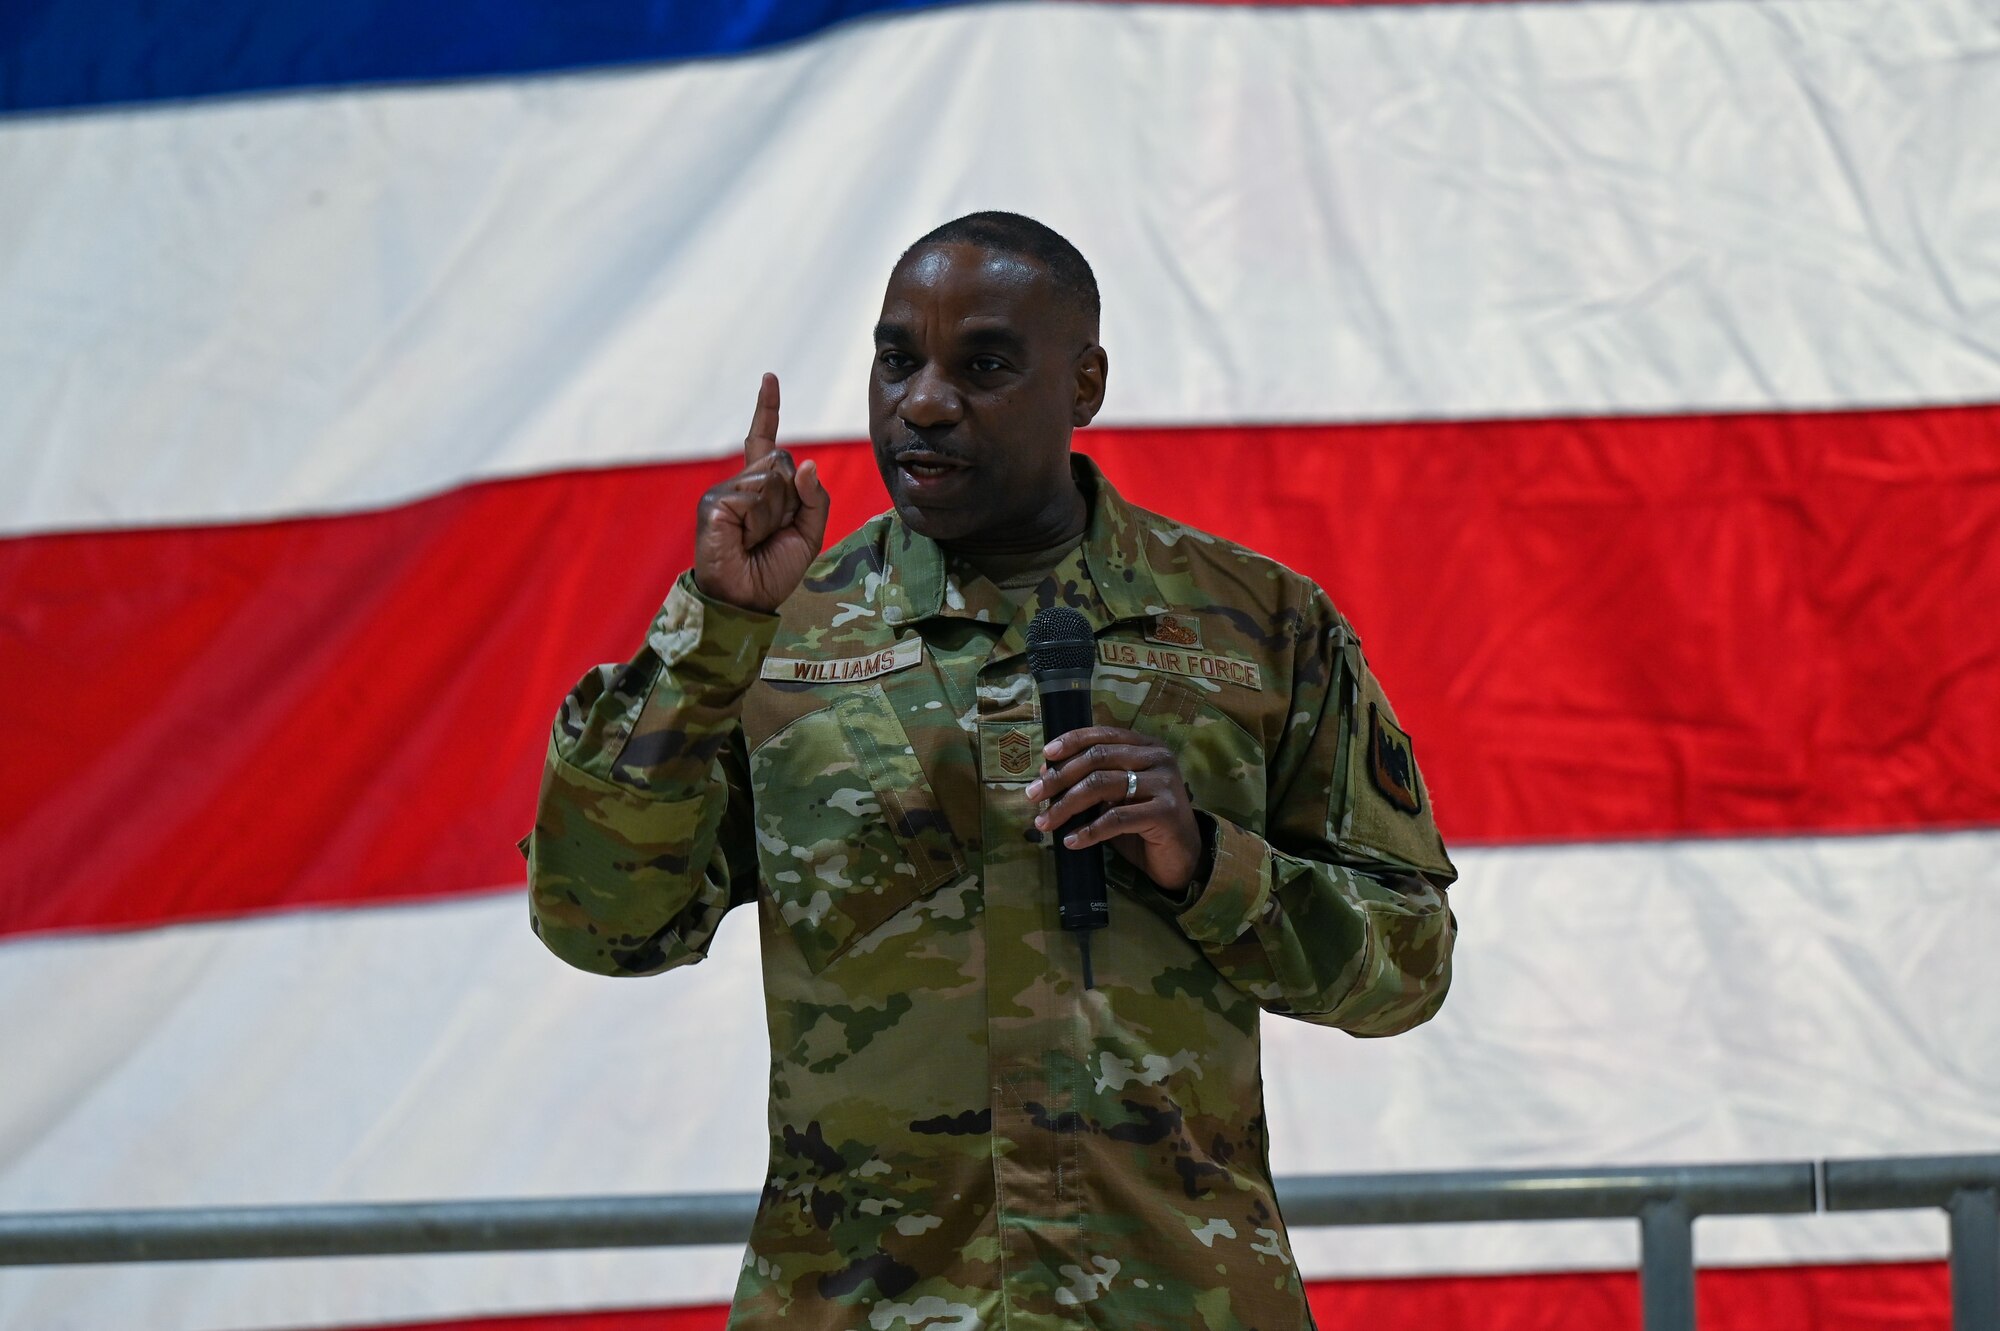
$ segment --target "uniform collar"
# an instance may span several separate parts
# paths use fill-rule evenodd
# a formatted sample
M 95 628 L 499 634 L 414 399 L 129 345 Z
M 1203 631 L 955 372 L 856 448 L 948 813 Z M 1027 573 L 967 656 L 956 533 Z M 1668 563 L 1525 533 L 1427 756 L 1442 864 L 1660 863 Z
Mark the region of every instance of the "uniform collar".
M 1118 621 L 1142 618 L 1168 610 L 1145 553 L 1146 516 L 1126 503 L 1090 458 L 1072 453 L 1072 470 L 1091 507 L 1090 521 L 1080 546 L 1062 559 L 1053 573 L 1061 588 L 1057 603 L 1075 606 L 1098 630 Z M 882 597 L 884 622 L 896 627 L 935 616 L 976 618 L 983 608 L 992 616 L 993 598 L 982 594 L 994 590 L 981 578 L 971 578 L 963 585 L 941 545 L 909 529 L 893 511 L 885 534 Z

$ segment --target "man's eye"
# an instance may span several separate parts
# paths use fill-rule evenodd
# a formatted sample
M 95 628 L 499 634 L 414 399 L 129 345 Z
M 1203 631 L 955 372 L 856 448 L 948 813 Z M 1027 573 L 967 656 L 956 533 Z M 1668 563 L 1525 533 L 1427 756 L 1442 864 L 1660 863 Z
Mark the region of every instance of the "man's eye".
M 976 373 L 984 374 L 998 372 L 1006 368 L 1005 362 L 996 356 L 986 355 L 974 357 L 969 367 Z
M 903 352 L 891 349 L 886 349 L 878 353 L 878 362 L 884 367 L 891 370 L 906 370 L 914 364 L 913 358 Z

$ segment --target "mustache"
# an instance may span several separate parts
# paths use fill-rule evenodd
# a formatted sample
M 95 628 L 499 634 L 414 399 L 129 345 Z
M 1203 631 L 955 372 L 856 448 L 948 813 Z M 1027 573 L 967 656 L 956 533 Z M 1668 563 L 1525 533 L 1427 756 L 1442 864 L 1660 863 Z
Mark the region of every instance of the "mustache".
M 974 460 L 967 454 L 944 442 L 927 439 L 905 428 L 891 438 L 888 450 L 892 458 L 899 458 L 911 453 L 922 453 L 944 463 L 968 465 Z

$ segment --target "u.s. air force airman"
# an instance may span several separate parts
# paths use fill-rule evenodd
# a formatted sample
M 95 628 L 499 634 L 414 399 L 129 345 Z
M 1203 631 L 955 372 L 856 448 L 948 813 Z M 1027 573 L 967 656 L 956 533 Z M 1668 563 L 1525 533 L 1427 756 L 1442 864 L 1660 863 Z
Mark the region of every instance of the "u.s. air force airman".
M 529 856 L 533 921 L 546 946 L 577 967 L 640 976 L 701 959 L 727 909 L 753 901 L 759 914 L 772 1055 L 769 1169 L 730 1325 L 840 1331 L 1295 1330 L 1311 1324 L 1271 1189 L 1259 1070 L 1259 1009 L 1369 1035 L 1396 1034 L 1435 1013 L 1448 986 L 1454 926 L 1442 889 L 1453 877 L 1414 755 L 1347 624 L 1318 587 L 1267 558 L 1126 504 L 1069 440 L 1102 404 L 1107 366 L 1088 265 L 1054 232 L 1011 214 L 974 214 L 920 240 L 891 274 L 870 384 L 871 437 L 895 507 L 821 555 L 827 500 L 814 469 L 777 449 L 778 385 L 766 376 L 739 473 L 703 499 L 693 571 L 676 583 L 635 658 L 588 674 L 557 717 Z M 1098 637 L 1094 726 L 1045 751 L 1023 648 L 1028 619 L 1055 604 L 1082 612 Z M 1114 887 L 1110 927 L 1095 937 L 1096 989 L 1082 986 L 1075 944 L 1058 929 L 1050 829 L 1094 811 L 1076 845 L 1101 845 Z

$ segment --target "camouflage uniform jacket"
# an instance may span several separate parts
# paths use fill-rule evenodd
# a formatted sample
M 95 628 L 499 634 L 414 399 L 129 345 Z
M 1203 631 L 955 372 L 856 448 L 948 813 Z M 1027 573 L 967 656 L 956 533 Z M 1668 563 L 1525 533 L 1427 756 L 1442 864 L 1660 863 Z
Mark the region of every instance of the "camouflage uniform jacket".
M 632 661 L 588 674 L 557 718 L 529 852 L 533 921 L 545 945 L 574 966 L 611 975 L 645 975 L 701 959 L 729 907 L 754 901 L 759 918 L 770 1046 L 769 1170 L 729 1325 L 837 1331 L 1048 1331 L 1069 1327 L 1296 1331 L 1311 1324 L 1270 1183 L 1259 1064 L 1259 1008 L 1365 1035 L 1391 1035 L 1426 1020 L 1444 999 L 1455 927 L 1440 887 L 1453 877 L 1410 751 L 1345 622 L 1317 586 L 1273 561 L 1128 505 L 1080 458 L 1094 513 L 1084 540 L 1016 610 L 993 585 L 885 513 L 821 556 L 778 616 L 759 615 L 703 598 L 683 575 Z M 1168 741 L 1215 832 L 1212 872 L 1180 905 L 1108 850 L 1112 923 L 1093 938 L 1097 989 L 1081 987 L 1077 942 L 1056 925 L 1053 858 L 1024 795 L 1043 742 L 1023 637 L 1035 609 L 1072 605 L 1098 634 L 1097 715 Z

